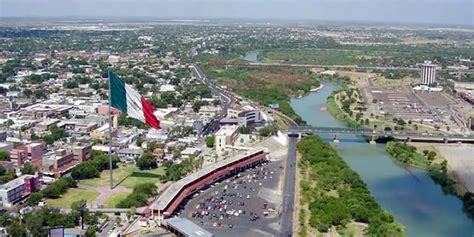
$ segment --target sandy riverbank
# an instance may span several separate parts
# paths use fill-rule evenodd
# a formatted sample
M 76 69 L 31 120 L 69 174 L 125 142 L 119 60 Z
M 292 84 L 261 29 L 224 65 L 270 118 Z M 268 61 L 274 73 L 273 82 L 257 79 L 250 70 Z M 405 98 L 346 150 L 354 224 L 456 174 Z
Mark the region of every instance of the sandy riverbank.
M 447 144 L 417 143 L 413 143 L 413 145 L 421 149 L 419 150 L 432 148 L 439 154 L 440 158 L 447 160 L 448 164 L 448 173 L 453 173 L 455 177 L 451 178 L 454 178 L 464 186 L 467 191 L 474 192 L 474 145 L 470 144 Z

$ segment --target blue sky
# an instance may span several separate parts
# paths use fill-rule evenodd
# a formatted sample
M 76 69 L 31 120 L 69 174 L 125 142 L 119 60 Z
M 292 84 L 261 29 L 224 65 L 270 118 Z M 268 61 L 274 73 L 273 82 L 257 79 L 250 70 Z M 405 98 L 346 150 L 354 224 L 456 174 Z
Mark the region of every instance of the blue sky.
M 474 26 L 474 0 L 0 0 L 0 16 L 5 17 L 17 16 L 24 17 L 135 17 L 218 18 L 254 18 L 303 19 L 309 19 L 337 21 L 363 21 L 376 22 L 409 23 L 453 24 Z

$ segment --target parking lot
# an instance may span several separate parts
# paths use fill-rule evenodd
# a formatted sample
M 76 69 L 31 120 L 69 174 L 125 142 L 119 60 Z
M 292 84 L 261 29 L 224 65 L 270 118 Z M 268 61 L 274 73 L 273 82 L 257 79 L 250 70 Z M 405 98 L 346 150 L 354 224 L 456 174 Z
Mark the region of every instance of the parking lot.
M 280 180 L 283 170 L 282 161 L 270 161 L 236 175 L 219 183 L 216 183 L 197 193 L 177 211 L 179 216 L 188 218 L 217 236 L 273 236 L 278 232 L 281 206 L 281 196 L 279 190 L 281 189 Z

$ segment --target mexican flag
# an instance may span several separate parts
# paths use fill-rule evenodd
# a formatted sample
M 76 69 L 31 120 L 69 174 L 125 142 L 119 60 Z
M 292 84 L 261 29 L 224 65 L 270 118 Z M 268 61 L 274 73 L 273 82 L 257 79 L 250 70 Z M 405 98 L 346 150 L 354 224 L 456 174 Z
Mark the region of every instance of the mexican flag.
M 151 127 L 156 129 L 160 129 L 160 123 L 156 117 L 153 113 L 155 109 L 153 105 L 149 102 L 135 90 L 132 86 L 127 84 L 123 81 L 118 78 L 119 77 L 110 71 L 109 76 L 110 84 L 111 106 L 119 110 L 123 113 L 128 116 L 139 120 L 147 124 Z

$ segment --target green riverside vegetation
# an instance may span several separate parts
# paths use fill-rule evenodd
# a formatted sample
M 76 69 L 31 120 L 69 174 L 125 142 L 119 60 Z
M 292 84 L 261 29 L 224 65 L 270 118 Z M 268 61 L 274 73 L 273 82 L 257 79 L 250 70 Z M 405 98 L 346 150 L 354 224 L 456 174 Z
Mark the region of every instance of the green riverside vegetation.
M 290 105 L 291 96 L 303 95 L 309 92 L 312 88 L 316 88 L 320 86 L 319 79 L 316 74 L 310 71 L 302 69 L 272 67 L 262 68 L 249 68 L 232 65 L 223 66 L 211 61 L 200 65 L 210 79 L 217 81 L 221 85 L 225 85 L 231 90 L 262 105 L 279 104 L 279 111 L 288 116 L 294 121 L 299 124 L 306 124 L 299 115 L 297 115 Z
M 440 163 L 432 162 L 437 154 L 433 152 L 423 152 L 426 154 L 421 154 L 417 152 L 415 147 L 399 141 L 392 141 L 386 144 L 386 150 L 396 161 L 404 164 L 421 168 L 427 170 L 432 179 L 441 186 L 444 192 L 446 193 L 455 195 L 463 201 L 465 211 L 470 218 L 474 219 L 474 194 L 470 192 L 463 194 L 456 191 L 456 181 L 450 178 L 447 173 L 447 160 Z
M 325 232 L 334 225 L 338 231 L 343 232 L 347 225 L 352 222 L 368 223 L 368 227 L 365 231 L 368 236 L 405 236 L 404 227 L 394 219 L 392 215 L 381 208 L 370 193 L 365 183 L 361 180 L 360 176 L 347 165 L 332 146 L 322 140 L 319 137 L 311 136 L 303 139 L 297 144 L 297 149 L 301 156 L 299 164 L 302 177 L 300 182 L 301 192 L 301 206 L 308 205 L 309 213 L 309 226 L 316 229 L 320 232 Z M 300 236 L 307 236 L 306 230 L 308 227 L 306 221 L 307 212 L 303 209 L 300 215 L 300 224 L 301 228 Z

